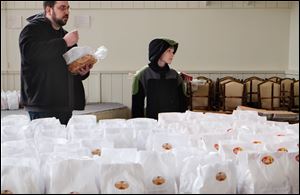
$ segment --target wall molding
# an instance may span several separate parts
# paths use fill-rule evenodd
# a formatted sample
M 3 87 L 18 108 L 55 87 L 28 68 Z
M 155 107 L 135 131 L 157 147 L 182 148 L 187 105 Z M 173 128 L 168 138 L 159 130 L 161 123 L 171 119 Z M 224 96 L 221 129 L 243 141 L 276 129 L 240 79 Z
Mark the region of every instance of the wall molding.
M 285 71 L 285 73 L 286 77 L 290 78 L 294 78 L 299 80 L 299 70 L 289 70 Z
M 210 70 L 198 70 L 200 71 L 192 70 L 185 70 L 181 71 L 184 72 L 192 74 L 252 74 L 250 73 L 259 74 L 287 74 L 285 73 L 292 74 L 299 74 L 299 71 L 295 70 L 282 71 L 278 70 L 279 71 L 273 70 L 244 70 L 232 71 L 224 70 L 226 71 Z M 126 74 L 135 73 L 135 70 L 120 70 L 118 71 L 93 71 L 90 73 L 95 74 Z M 17 70 L 1 70 L 1 75 L 4 74 L 18 74 L 21 72 Z
M 71 9 L 77 10 L 78 9 L 290 9 L 293 5 L 293 1 L 69 1 Z M 14 10 L 33 10 L 31 9 L 42 10 L 42 1 L 1 1 L 1 9 Z
M 86 99 L 88 103 L 115 102 L 123 104 L 130 108 L 131 106 L 131 91 L 134 71 L 129 70 L 127 71 L 92 71 L 88 79 L 83 81 L 84 86 L 86 95 Z M 272 76 L 299 78 L 299 71 L 248 71 L 215 71 L 217 70 L 209 71 L 208 70 L 202 71 L 196 71 L 182 71 L 195 77 L 200 76 L 205 76 L 215 81 L 218 77 L 219 78 L 227 76 L 232 76 L 236 78 L 243 79 L 253 76 L 257 76 L 263 78 L 268 78 Z M 1 71 L 1 90 L 7 91 L 8 90 L 20 90 L 20 71 L 12 70 L 8 70 L 4 71 Z

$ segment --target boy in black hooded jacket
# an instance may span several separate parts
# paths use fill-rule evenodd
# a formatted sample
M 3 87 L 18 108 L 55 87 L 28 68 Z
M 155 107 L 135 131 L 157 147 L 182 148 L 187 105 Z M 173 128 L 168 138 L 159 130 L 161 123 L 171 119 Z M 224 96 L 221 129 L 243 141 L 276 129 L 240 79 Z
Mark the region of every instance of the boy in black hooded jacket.
M 144 117 L 144 103 L 145 97 L 147 98 L 146 117 L 151 118 L 157 119 L 159 113 L 166 112 L 184 112 L 187 108 L 186 101 L 184 93 L 183 85 L 183 81 L 179 74 L 173 69 L 169 67 L 178 48 L 178 43 L 172 40 L 168 39 L 155 39 L 150 42 L 149 47 L 149 62 L 148 66 L 137 72 L 134 78 L 132 90 L 132 118 L 140 117 Z

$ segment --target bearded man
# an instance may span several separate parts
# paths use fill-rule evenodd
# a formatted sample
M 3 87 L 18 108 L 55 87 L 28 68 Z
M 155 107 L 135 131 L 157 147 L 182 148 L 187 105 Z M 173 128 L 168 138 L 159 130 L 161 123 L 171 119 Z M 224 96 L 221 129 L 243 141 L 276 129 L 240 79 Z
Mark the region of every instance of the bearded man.
M 20 33 L 19 41 L 19 45 L 21 56 L 21 104 L 29 114 L 31 120 L 40 118 L 55 117 L 60 120 L 61 124 L 67 124 L 72 115 L 72 110 L 83 110 L 85 106 L 85 95 L 82 80 L 86 79 L 89 75 L 91 66 L 88 64 L 80 70 L 77 75 L 72 74 L 68 71 L 66 63 L 62 55 L 73 47 L 77 46 L 79 36 L 77 31 L 68 32 L 62 28 L 67 24 L 70 12 L 70 7 L 68 1 L 43 1 L 44 12 L 32 16 L 27 19 L 28 23 Z

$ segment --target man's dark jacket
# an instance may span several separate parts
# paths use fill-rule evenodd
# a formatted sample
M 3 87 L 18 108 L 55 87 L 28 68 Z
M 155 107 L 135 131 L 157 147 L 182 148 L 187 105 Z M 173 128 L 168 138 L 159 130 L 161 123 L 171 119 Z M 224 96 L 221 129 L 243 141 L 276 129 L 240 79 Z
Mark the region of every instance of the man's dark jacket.
M 85 95 L 82 80 L 88 77 L 89 73 L 83 76 L 77 75 L 73 75 L 68 71 L 66 63 L 62 55 L 69 50 L 66 43 L 63 38 L 67 32 L 62 28 L 55 30 L 52 26 L 50 21 L 42 14 L 38 14 L 27 18 L 29 24 L 25 26 L 20 35 L 19 40 L 19 44 L 21 55 L 21 104 L 29 111 L 51 112 L 52 111 L 62 111 L 83 110 L 85 106 Z

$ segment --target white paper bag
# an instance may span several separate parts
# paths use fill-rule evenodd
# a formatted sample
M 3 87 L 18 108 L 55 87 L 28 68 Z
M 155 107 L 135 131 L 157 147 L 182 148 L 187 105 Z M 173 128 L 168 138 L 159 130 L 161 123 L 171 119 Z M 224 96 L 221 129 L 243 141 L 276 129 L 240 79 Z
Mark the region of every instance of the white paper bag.
M 140 164 L 130 163 L 128 164 L 106 164 L 102 166 L 100 178 L 101 193 L 106 194 L 144 194 L 145 192 L 144 179 L 144 174 L 142 166 Z

